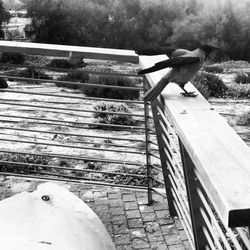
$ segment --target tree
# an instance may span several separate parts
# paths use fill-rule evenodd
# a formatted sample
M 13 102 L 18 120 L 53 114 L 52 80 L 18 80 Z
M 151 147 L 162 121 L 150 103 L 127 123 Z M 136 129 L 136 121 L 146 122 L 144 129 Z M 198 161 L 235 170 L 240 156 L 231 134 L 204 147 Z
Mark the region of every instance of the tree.
M 47 0 L 39 0 L 33 1 L 31 0 L 27 2 L 27 16 L 32 18 L 32 21 L 30 25 L 26 26 L 25 31 L 28 36 L 32 37 L 35 42 L 54 43 L 66 44 L 70 42 L 70 38 L 74 35 L 71 31 L 71 26 L 69 13 L 66 10 L 65 2 L 61 1 Z
M 11 16 L 9 12 L 5 10 L 4 5 L 3 7 L 3 3 L 4 2 L 0 1 L 0 38 L 4 38 L 4 34 L 2 28 L 2 24 L 5 23 L 9 22 Z

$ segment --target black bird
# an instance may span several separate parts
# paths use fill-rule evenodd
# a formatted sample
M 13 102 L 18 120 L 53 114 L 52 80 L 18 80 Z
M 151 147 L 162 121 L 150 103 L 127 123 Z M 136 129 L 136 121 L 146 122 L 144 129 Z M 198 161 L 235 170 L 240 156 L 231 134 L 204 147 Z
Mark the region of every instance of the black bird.
M 145 93 L 144 100 L 147 101 L 151 101 L 155 99 L 161 92 L 169 82 L 173 82 L 179 85 L 182 90 L 184 91 L 183 96 L 191 97 L 195 97 L 198 95 L 193 92 L 189 92 L 184 88 L 185 84 L 191 80 L 197 73 L 199 71 L 208 55 L 218 48 L 208 45 L 203 45 L 198 48 L 192 51 L 184 49 L 178 49 L 173 52 L 171 58 L 157 63 L 153 66 L 149 68 L 142 70 L 138 72 L 139 75 L 146 74 L 170 67 L 172 68 L 159 82 Z

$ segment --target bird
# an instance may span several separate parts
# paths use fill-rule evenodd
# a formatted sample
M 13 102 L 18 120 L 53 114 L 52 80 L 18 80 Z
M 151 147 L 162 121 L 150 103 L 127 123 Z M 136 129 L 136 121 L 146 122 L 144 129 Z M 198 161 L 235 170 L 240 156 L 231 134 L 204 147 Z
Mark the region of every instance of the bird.
M 177 49 L 173 51 L 171 58 L 158 62 L 153 66 L 149 68 L 139 71 L 138 74 L 141 75 L 150 73 L 166 68 L 172 68 L 167 74 L 163 76 L 159 82 L 145 93 L 144 97 L 144 101 L 153 101 L 162 91 L 166 87 L 168 83 L 173 82 L 180 86 L 180 87 L 184 92 L 180 94 L 186 97 L 195 97 L 198 95 L 194 92 L 189 92 L 184 88 L 185 84 L 191 80 L 198 72 L 201 68 L 205 60 L 209 55 L 212 52 L 219 48 L 209 45 L 205 44 L 200 46 L 196 49 L 191 51 L 186 49 Z

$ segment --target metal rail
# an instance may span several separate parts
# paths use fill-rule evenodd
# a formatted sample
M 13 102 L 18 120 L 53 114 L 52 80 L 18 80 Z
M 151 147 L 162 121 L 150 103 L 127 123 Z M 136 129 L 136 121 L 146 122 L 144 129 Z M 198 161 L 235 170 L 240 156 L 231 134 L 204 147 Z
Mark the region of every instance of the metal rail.
M 126 125 L 120 125 L 112 124 L 100 123 L 82 122 L 68 121 L 64 121 L 53 119 L 40 118 L 23 116 L 9 115 L 0 114 L 0 117 L 13 118 L 21 119 L 26 120 L 35 120 L 37 124 L 43 124 L 58 125 L 62 125 L 61 122 L 69 127 L 73 127 L 77 128 L 86 129 L 86 127 L 79 126 L 82 125 L 86 125 L 94 127 L 100 126 L 103 127 L 108 127 L 112 128 L 132 130 L 132 131 L 139 130 L 144 131 L 144 129 L 143 127 L 139 127 Z M 46 121 L 51 123 L 46 123 L 38 122 L 36 121 Z M 71 124 L 75 124 L 76 125 L 71 125 Z
M 0 77 L 11 81 L 22 82 L 17 84 L 10 84 L 12 88 L 0 89 L 1 94 L 0 103 L 2 107 L 0 114 L 0 141 L 3 146 L 0 147 L 0 174 L 17 178 L 44 180 L 65 181 L 95 185 L 113 186 L 128 189 L 147 191 L 150 204 L 152 200 L 152 192 L 155 186 L 163 185 L 162 180 L 158 178 L 159 174 L 152 164 L 159 161 L 157 143 L 153 140 L 155 136 L 150 115 L 150 106 L 139 99 L 127 100 L 112 98 L 89 97 L 84 95 L 80 89 L 85 87 L 92 88 L 101 88 L 125 91 L 125 90 L 141 92 L 146 88 L 140 84 L 133 86 L 120 86 L 86 82 L 62 81 L 55 79 L 42 79 L 14 76 L 3 73 Z M 22 43 L 12 43 L 0 42 L 0 52 L 17 52 L 24 51 L 28 54 L 34 54 L 48 56 L 79 57 L 134 62 L 138 62 L 138 57 L 133 51 L 113 50 L 68 46 Z M 114 116 L 131 119 L 137 118 L 135 125 L 117 124 L 111 124 L 99 122 L 93 122 L 87 119 L 96 114 L 104 116 Z M 129 113 L 122 111 L 113 111 L 97 110 L 92 107 L 96 102 L 111 102 L 117 104 L 126 104 L 131 108 L 136 107 L 138 111 Z M 36 70 L 50 70 L 52 75 L 55 72 L 66 72 L 75 71 L 76 69 L 66 69 L 44 66 L 26 65 L 0 64 L 2 66 L 17 68 L 28 68 Z M 53 164 L 41 164 L 36 161 L 37 157 L 44 159 L 56 159 L 62 162 L 70 162 L 89 165 L 94 169 L 75 168 L 74 164 L 66 166 Z M 110 77 L 132 77 L 136 78 L 141 77 L 134 73 L 107 72 L 79 69 L 88 74 L 103 75 Z M 124 178 L 130 178 L 133 184 L 116 183 L 117 177 Z M 77 87 L 79 90 L 68 90 L 69 94 L 61 94 L 60 91 L 68 87 Z M 137 184 L 146 179 L 149 184 L 144 187 Z M 110 171 L 109 167 L 122 170 Z M 39 110 L 43 111 L 41 116 L 36 114 Z M 103 166 L 100 170 L 94 167 Z M 103 182 L 105 176 L 109 178 Z M 92 134 L 95 130 L 98 134 Z M 153 176 L 156 170 L 157 176 Z M 27 157 L 31 160 L 26 162 Z M 49 138 L 50 134 L 54 138 Z M 95 177 L 98 175 L 103 178 Z
M 15 80 L 19 80 L 27 82 L 31 82 L 46 83 L 53 83 L 58 85 L 58 86 L 62 85 L 62 86 L 66 84 L 66 85 L 82 87 L 86 86 L 91 87 L 108 88 L 113 89 L 128 90 L 141 91 L 144 89 L 141 87 L 128 87 L 124 86 L 108 85 L 101 84 L 85 83 L 87 82 L 82 83 L 76 82 L 66 81 L 62 81 L 46 79 L 29 78 L 21 77 L 17 77 L 5 75 L 1 75 L 2 78 L 7 79 Z
M 128 73 L 110 72 L 105 72 L 99 71 L 89 70 L 85 68 L 62 68 L 46 66 L 46 67 L 41 66 L 37 66 L 22 64 L 0 63 L 0 67 L 11 67 L 18 68 L 16 67 L 33 69 L 46 70 L 58 72 L 71 72 L 77 70 L 81 70 L 81 71 L 89 74 L 102 75 L 113 77 L 131 77 L 140 78 L 142 77 L 135 73 Z
M 26 91 L 22 91 L 7 89 L 0 89 L 0 92 L 6 92 L 22 94 L 33 95 L 43 96 L 52 97 L 64 98 L 73 99 L 85 100 L 100 101 L 111 102 L 115 102 L 122 103 L 120 102 L 131 104 L 143 104 L 145 103 L 141 101 L 131 100 L 115 99 L 107 98 L 89 97 L 88 97 L 80 95 L 65 95 L 57 94 L 45 93 L 41 93 Z
M 67 108 L 55 107 L 51 107 L 39 105 L 30 104 L 22 103 L 21 106 L 24 107 L 30 107 L 42 109 L 45 109 L 45 111 L 50 112 L 50 109 L 68 111 L 80 112 L 89 113 L 104 114 L 121 115 L 126 116 L 143 117 L 144 119 L 144 115 L 140 114 L 136 114 L 121 112 L 115 112 L 103 111 L 95 110 L 79 109 Z M 5 105 L 20 106 L 20 103 L 11 102 L 5 101 L 6 102 L 0 102 L 0 105 Z M 0 100 L 1 101 L 1 98 Z

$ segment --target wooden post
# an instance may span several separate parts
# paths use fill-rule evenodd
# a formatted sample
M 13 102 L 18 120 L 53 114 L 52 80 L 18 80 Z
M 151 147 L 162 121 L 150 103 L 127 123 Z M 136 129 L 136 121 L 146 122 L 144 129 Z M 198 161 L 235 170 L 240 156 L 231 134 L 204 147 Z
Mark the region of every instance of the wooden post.
M 195 167 L 187 151 L 182 143 L 180 139 L 179 138 L 179 143 L 180 147 L 183 169 L 186 185 L 188 200 L 190 212 L 193 231 L 195 246 L 197 250 L 204 249 L 210 249 L 208 243 L 207 239 L 202 228 L 202 227 L 206 227 L 208 232 L 210 232 L 209 231 L 206 225 L 206 223 L 200 211 L 200 207 L 204 207 L 197 192 L 197 188 L 199 187 L 199 189 L 203 190 L 203 189 L 196 176 L 195 177 L 194 169 Z

